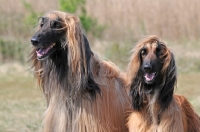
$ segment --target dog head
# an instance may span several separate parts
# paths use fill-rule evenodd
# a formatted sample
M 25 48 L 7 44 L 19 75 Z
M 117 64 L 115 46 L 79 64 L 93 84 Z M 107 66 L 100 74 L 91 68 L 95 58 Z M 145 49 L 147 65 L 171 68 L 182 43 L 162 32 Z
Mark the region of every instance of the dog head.
M 143 80 L 145 83 L 150 85 L 151 84 L 160 83 L 160 81 L 162 81 L 161 77 L 161 73 L 163 65 L 164 58 L 163 57 L 165 50 L 163 46 L 162 46 L 163 44 L 156 40 L 155 41 L 149 42 L 143 45 L 143 46 L 139 53 L 141 63 L 140 68 L 142 71 L 143 76 Z
M 59 85 L 69 90 L 68 93 L 75 95 L 80 93 L 76 91 L 79 91 L 85 94 L 82 95 L 88 96 L 88 92 L 94 98 L 96 94 L 96 91 L 100 93 L 99 87 L 94 80 L 92 72 L 90 66 L 90 61 L 93 55 L 93 53 L 90 48 L 89 43 L 83 31 L 84 31 L 82 27 L 81 23 L 78 17 L 72 14 L 64 12 L 56 11 L 52 11 L 39 18 L 39 23 L 37 32 L 32 36 L 31 41 L 33 47 L 32 51 L 30 55 L 31 56 L 30 60 L 32 63 L 32 65 L 35 69 L 35 74 L 38 79 L 39 84 L 40 84 L 45 92 L 45 86 L 49 90 L 51 86 L 53 88 Z M 51 75 L 51 77 L 48 76 Z
M 77 42 L 76 38 L 75 40 L 76 33 L 78 29 L 77 28 L 80 23 L 79 18 L 74 15 L 63 12 L 56 11 L 52 11 L 39 18 L 39 22 L 38 26 L 37 31 L 31 39 L 31 42 L 32 44 L 35 48 L 35 50 L 37 57 L 38 60 L 44 60 L 51 56 L 54 53 L 62 48 L 67 48 L 66 44 L 67 45 L 70 46 L 70 44 L 78 43 Z M 76 47 L 78 46 L 74 46 L 72 47 Z
M 139 41 L 133 51 L 134 51 L 131 61 L 128 68 L 128 75 L 130 83 L 130 94 L 132 95 L 133 105 L 136 109 L 140 109 L 143 105 L 143 101 L 145 96 L 145 94 L 153 94 L 156 88 L 157 89 L 159 90 L 159 95 L 158 99 L 160 103 L 164 107 L 168 106 L 168 105 L 172 98 L 174 89 L 174 86 L 176 82 L 176 67 L 174 57 L 172 52 L 162 40 L 155 36 L 149 36 Z

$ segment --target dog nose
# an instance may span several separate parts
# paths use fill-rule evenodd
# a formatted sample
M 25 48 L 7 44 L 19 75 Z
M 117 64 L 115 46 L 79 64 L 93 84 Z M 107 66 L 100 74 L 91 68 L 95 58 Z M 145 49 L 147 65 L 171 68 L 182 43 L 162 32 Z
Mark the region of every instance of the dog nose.
M 144 70 L 148 71 L 152 69 L 152 66 L 149 64 L 145 64 L 143 68 L 144 68 Z
M 31 40 L 32 45 L 37 46 L 39 42 L 37 38 L 33 37 Z

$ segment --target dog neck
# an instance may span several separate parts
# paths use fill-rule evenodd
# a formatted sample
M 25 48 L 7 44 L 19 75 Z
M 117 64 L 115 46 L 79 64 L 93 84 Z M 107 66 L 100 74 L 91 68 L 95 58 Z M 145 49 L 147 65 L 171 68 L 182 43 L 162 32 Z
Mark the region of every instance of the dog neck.
M 158 101 L 159 94 L 160 90 L 159 89 L 155 89 L 153 94 L 146 94 L 147 102 L 145 107 L 144 108 L 147 114 L 148 113 L 149 113 L 151 118 L 151 121 L 153 125 L 158 125 L 160 121 L 160 112 L 161 108 Z
M 141 81 L 138 81 L 141 83 L 138 83 L 132 84 L 131 94 L 132 94 L 133 107 L 136 112 L 143 113 L 142 116 L 144 116 L 144 119 L 148 119 L 148 124 L 151 124 L 158 125 L 160 121 L 160 117 L 162 109 L 161 110 L 161 105 L 159 101 L 159 99 L 161 87 L 159 84 L 149 85 Z

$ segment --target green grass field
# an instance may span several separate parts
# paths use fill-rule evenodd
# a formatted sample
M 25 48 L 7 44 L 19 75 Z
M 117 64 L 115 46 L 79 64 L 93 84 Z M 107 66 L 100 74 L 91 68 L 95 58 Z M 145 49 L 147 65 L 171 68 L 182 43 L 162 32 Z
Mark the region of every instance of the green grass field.
M 27 68 L 22 67 L 17 70 L 13 69 L 10 71 L 12 67 L 11 65 L 9 71 L 0 74 L 0 132 L 40 132 L 42 128 L 42 120 L 46 105 L 45 100 L 40 89 L 37 87 L 36 82 L 31 73 L 26 70 Z M 189 73 L 187 74 L 180 74 L 178 77 L 178 82 L 177 86 L 176 93 L 186 96 L 193 105 L 195 110 L 200 114 L 200 97 L 199 82 L 198 78 L 200 78 L 200 73 Z

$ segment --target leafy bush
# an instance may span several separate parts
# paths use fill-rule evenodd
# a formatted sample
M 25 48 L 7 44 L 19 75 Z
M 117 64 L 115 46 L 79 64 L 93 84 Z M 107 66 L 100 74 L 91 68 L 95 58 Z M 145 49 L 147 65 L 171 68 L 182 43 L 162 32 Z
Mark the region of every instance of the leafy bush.
M 28 3 L 24 1 L 23 0 L 23 4 L 28 13 L 29 14 L 25 16 L 25 23 L 28 25 L 35 25 L 36 24 L 39 17 L 39 16 L 43 15 L 42 14 L 35 11 L 34 10 L 30 3 Z
M 71 13 L 75 13 L 78 9 L 79 8 L 84 4 L 85 4 L 85 0 L 59 0 L 60 5 L 60 9 L 64 11 L 70 12 Z
M 75 13 L 79 14 L 80 19 L 83 26 L 86 31 L 86 32 L 90 32 L 93 35 L 97 37 L 100 37 L 102 32 L 103 32 L 104 28 L 104 26 L 98 24 L 97 20 L 93 18 L 89 17 L 84 6 L 85 4 L 85 0 L 59 0 L 60 8 L 60 10 L 69 12 L 70 13 Z

